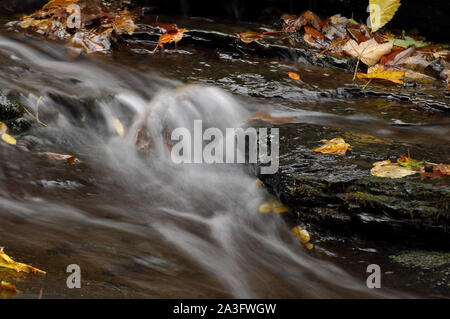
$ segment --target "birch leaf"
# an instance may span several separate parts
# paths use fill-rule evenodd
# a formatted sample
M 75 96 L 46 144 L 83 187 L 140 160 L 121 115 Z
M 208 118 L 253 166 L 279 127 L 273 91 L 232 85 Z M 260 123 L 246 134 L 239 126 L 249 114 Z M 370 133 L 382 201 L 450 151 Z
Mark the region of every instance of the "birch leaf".
M 3 133 L 1 136 L 2 140 L 6 143 L 13 145 L 16 145 L 17 142 L 15 138 L 10 135 L 6 133 Z
M 400 6 L 401 5 L 400 0 L 369 0 L 370 19 L 372 32 L 375 32 L 381 28 L 391 20 Z

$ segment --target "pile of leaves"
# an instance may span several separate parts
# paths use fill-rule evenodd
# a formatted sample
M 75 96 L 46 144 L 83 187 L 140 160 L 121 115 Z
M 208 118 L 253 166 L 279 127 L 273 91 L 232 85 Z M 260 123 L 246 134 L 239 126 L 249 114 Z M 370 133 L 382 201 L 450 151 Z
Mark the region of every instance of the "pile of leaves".
M 322 51 L 317 56 L 324 54 L 335 56 L 350 56 L 358 59 L 354 78 L 387 81 L 398 84 L 410 82 L 426 83 L 430 81 L 434 81 L 434 77 L 426 75 L 425 69 L 433 63 L 439 64 L 439 77 L 447 82 L 447 87 L 450 88 L 450 52 L 442 46 L 424 42 L 425 39 L 416 35 L 407 35 L 403 32 L 399 35 L 395 35 L 383 27 L 394 15 L 400 5 L 400 0 L 370 0 L 371 5 L 375 4 L 379 5 L 381 12 L 380 21 L 375 23 L 375 18 L 371 16 L 372 24 L 370 28 L 365 24 L 343 16 L 339 14 L 323 19 L 311 11 L 306 11 L 299 15 L 285 14 L 281 16 L 281 30 L 276 30 L 260 32 L 245 32 L 237 34 L 241 41 L 246 44 L 262 39 L 267 40 L 287 41 L 290 46 L 305 46 Z M 368 68 L 366 73 L 356 73 L 360 61 Z
M 107 7 L 99 0 L 51 0 L 39 10 L 29 15 L 23 17 L 19 23 L 20 27 L 45 36 L 51 39 L 67 40 L 72 47 L 77 48 L 87 53 L 100 52 L 106 52 L 110 50 L 113 42 L 117 40 L 117 36 L 124 34 L 132 34 L 136 27 L 134 23 L 136 15 L 125 9 L 122 10 L 116 6 L 111 5 Z M 76 8 L 80 8 L 79 23 L 75 27 L 74 18 L 78 13 Z
M 396 163 L 393 163 L 389 160 L 382 161 L 373 163 L 373 168 L 371 169 L 371 173 L 373 176 L 391 178 L 399 178 L 420 173 L 422 178 L 434 178 L 444 176 L 450 176 L 450 164 L 438 164 L 425 161 L 419 161 L 412 159 L 408 154 L 408 157 L 402 155 L 398 158 Z

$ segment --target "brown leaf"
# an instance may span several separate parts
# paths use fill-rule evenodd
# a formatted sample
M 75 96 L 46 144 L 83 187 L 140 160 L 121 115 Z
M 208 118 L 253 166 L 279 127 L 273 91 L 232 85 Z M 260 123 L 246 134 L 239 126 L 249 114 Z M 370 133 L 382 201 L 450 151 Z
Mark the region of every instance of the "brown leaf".
M 393 46 L 391 42 L 380 44 L 373 38 L 369 40 L 358 44 L 356 41 L 352 40 L 347 41 L 347 42 L 343 48 L 343 51 L 347 54 L 356 58 L 360 58 L 362 62 L 369 66 L 375 65 L 380 59 L 383 56 L 390 53 Z
M 274 117 L 269 113 L 265 111 L 261 111 L 254 114 L 250 117 L 249 116 L 248 121 L 255 120 L 261 120 L 268 123 L 275 124 L 282 124 L 295 122 L 298 119 L 295 117 Z
M 320 32 L 313 28 L 313 27 L 306 26 L 304 27 L 305 33 L 306 33 L 310 35 L 314 38 L 322 40 L 324 40 L 324 35 Z
M 51 159 L 63 161 L 66 161 L 71 164 L 76 162 L 79 160 L 73 155 L 63 154 L 48 152 L 40 152 L 42 153 L 38 153 L 38 155 L 45 156 Z

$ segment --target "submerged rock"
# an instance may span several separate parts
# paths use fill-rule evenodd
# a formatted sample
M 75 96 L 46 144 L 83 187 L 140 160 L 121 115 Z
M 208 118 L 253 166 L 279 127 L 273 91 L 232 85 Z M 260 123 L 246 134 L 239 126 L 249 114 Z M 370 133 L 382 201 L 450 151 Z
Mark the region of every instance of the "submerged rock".
M 299 219 L 321 232 L 349 236 L 357 235 L 371 240 L 392 241 L 401 245 L 427 247 L 431 245 L 448 248 L 450 237 L 449 227 L 450 217 L 450 179 L 446 177 L 422 180 L 419 174 L 396 179 L 375 177 L 370 174 L 372 163 L 389 158 L 395 162 L 396 157 L 408 151 L 402 142 L 397 144 L 392 141 L 383 141 L 374 137 L 351 133 L 318 125 L 302 124 L 293 124 L 280 128 L 280 167 L 278 172 L 272 175 L 257 174 L 268 190 L 281 199 L 284 204 L 290 207 L 294 217 Z M 342 156 L 314 153 L 313 149 L 320 145 L 320 139 L 342 136 L 353 147 L 348 156 Z M 420 154 L 427 160 L 444 161 L 449 150 L 435 145 L 431 141 L 427 144 L 416 143 L 411 149 L 412 154 Z

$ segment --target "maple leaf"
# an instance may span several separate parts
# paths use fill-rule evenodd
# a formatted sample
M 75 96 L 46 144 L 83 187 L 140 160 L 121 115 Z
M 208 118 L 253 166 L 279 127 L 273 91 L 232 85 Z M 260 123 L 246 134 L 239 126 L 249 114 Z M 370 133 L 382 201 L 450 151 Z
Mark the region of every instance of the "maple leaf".
M 366 74 L 357 72 L 357 77 L 361 79 L 376 79 L 385 80 L 400 84 L 401 84 L 405 83 L 401 80 L 405 74 L 405 72 L 403 71 L 391 70 L 385 70 L 383 66 L 382 65 L 378 65 L 368 69 L 368 73 Z
M 334 138 L 331 140 L 321 140 L 321 142 L 325 143 L 324 145 L 314 150 L 314 152 L 318 152 L 326 154 L 336 154 L 342 156 L 346 155 L 346 151 L 351 149 L 351 148 L 350 144 L 346 143 L 344 139 L 342 138 Z
M 401 5 L 400 0 L 369 0 L 369 8 L 370 14 L 371 28 L 372 32 L 375 32 L 381 28 L 392 19 L 400 5 Z
M 286 31 L 295 31 L 300 30 L 303 25 L 309 24 L 313 26 L 314 28 L 319 29 L 321 28 L 321 19 L 314 13 L 308 10 L 304 12 L 298 16 L 288 14 L 284 14 L 281 18 L 283 21 L 283 25 L 282 29 Z
M 159 46 L 162 50 L 163 48 L 165 43 L 175 43 L 179 42 L 182 38 L 185 30 L 187 29 L 183 28 L 182 29 L 172 30 L 165 33 L 160 36 L 157 45 L 153 51 L 155 53 Z
M 390 41 L 382 44 L 379 44 L 375 39 L 371 38 L 372 39 L 366 41 L 359 44 L 354 40 L 347 41 L 342 50 L 347 54 L 356 58 L 358 58 L 364 63 L 369 66 L 373 66 L 379 61 L 381 57 L 391 52 L 393 45 Z

